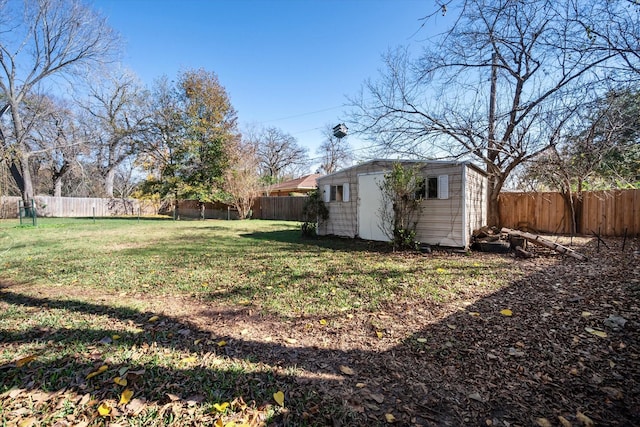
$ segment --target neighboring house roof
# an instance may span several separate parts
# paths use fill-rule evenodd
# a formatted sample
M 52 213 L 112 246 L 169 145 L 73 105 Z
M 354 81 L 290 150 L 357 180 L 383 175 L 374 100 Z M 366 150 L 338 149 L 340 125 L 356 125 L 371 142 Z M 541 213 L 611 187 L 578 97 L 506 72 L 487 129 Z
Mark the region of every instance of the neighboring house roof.
M 269 186 L 266 190 L 267 193 L 278 192 L 292 192 L 309 191 L 314 189 L 318 186 L 316 180 L 324 175 L 318 174 L 310 174 L 299 178 L 287 181 Z

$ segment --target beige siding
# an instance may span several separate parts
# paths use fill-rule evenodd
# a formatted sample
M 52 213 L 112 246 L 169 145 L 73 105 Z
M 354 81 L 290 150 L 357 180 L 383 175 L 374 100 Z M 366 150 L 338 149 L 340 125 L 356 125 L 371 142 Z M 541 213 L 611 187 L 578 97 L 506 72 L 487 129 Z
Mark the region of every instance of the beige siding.
M 417 228 L 417 240 L 426 244 L 453 247 L 463 247 L 463 204 L 462 165 L 451 165 L 429 164 L 424 171 L 424 176 L 428 178 L 447 174 L 449 182 L 449 194 L 447 199 L 427 199 L 422 202 L 422 213 Z
M 426 177 L 448 176 L 449 192 L 447 199 L 427 199 L 422 202 L 423 211 L 417 227 L 417 239 L 424 243 L 452 247 L 468 247 L 471 231 L 486 220 L 486 209 L 484 205 L 486 198 L 486 178 L 481 172 L 464 164 L 442 163 L 426 163 L 421 174 Z M 335 235 L 349 237 L 356 237 L 358 233 L 357 215 L 358 203 L 358 175 L 390 170 L 392 166 L 393 161 L 373 161 L 357 166 L 318 179 L 318 186 L 322 194 L 326 185 L 341 185 L 349 182 L 350 201 L 346 202 L 328 202 L 329 220 L 319 223 L 318 234 L 323 235 Z M 466 174 L 467 184 L 463 186 L 463 168 Z
M 481 228 L 487 224 L 487 209 L 488 183 L 485 175 L 470 167 L 466 167 L 466 183 L 465 200 L 466 222 L 466 246 L 469 245 L 471 236 L 474 230 Z

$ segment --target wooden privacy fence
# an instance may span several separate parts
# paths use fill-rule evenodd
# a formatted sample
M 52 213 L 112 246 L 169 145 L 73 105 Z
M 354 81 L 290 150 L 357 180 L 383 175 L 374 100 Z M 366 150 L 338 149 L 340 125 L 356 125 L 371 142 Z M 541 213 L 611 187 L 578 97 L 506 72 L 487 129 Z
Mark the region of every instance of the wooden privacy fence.
M 149 201 L 133 199 L 103 198 L 87 198 L 35 196 L 35 205 L 38 216 L 45 217 L 104 217 L 124 215 L 147 215 L 164 214 L 170 216 L 174 214 L 173 206 L 166 205 L 162 207 Z M 259 219 L 302 221 L 302 209 L 307 197 L 260 197 L 255 200 L 252 210 L 252 218 Z M 204 217 L 208 219 L 238 219 L 238 214 L 234 208 L 224 203 L 204 203 Z M 20 197 L 6 196 L 0 196 L 0 218 L 18 218 Z M 199 203 L 191 200 L 179 201 L 176 215 L 182 218 L 200 218 L 203 212 Z
M 576 214 L 577 234 L 583 234 L 599 233 L 604 236 L 623 236 L 626 232 L 627 236 L 640 235 L 640 190 L 611 190 L 605 191 L 582 192 L 582 200 L 574 200 L 574 209 Z M 571 224 L 572 210 L 570 204 L 566 203 L 561 194 L 556 192 L 541 192 L 539 193 L 501 193 L 499 202 L 501 225 L 510 228 L 540 232 L 563 234 L 572 234 Z
M 303 221 L 302 211 L 305 201 L 309 198 L 302 196 L 288 196 L 284 197 L 261 197 L 256 199 L 253 208 L 253 218 L 262 219 L 278 220 Z
M 35 208 L 38 216 L 47 217 L 91 217 L 93 216 L 102 217 L 126 215 L 151 215 L 157 213 L 158 207 L 150 202 L 133 199 L 105 198 L 81 198 L 67 197 L 35 196 Z M 19 209 L 20 197 L 2 196 L 0 199 L 0 218 L 17 218 L 19 214 Z
M 281 197 L 259 197 L 255 199 L 252 209 L 251 218 L 255 219 L 276 220 L 302 221 L 302 209 L 308 197 L 294 196 Z M 238 219 L 238 214 L 235 208 L 229 205 L 222 203 L 204 203 L 204 211 L 201 204 L 196 201 L 186 200 L 179 202 L 177 213 L 180 218 L 200 218 L 204 213 L 204 218 L 209 219 Z M 168 210 L 160 210 L 160 214 L 172 215 L 173 213 L 170 206 Z

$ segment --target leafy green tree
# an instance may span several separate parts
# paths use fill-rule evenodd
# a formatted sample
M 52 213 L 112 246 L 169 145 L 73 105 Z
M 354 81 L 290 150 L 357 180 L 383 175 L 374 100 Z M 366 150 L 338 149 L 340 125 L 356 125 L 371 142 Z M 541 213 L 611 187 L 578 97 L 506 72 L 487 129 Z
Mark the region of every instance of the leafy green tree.
M 166 78 L 157 82 L 154 91 L 154 136 L 145 151 L 146 153 L 143 165 L 150 173 L 142 187 L 145 193 L 156 193 L 162 198 L 198 200 L 204 213 L 204 203 L 225 200 L 226 196 L 223 186 L 225 173 L 230 165 L 231 154 L 236 150 L 240 137 L 237 127 L 237 114 L 231 103 L 225 88 L 221 85 L 215 73 L 200 69 L 184 71 L 178 78 L 175 84 L 169 83 Z
M 302 234 L 304 236 L 315 236 L 317 232 L 317 224 L 319 220 L 326 221 L 329 217 L 329 211 L 322 198 L 320 191 L 316 187 L 316 189 L 308 193 L 308 196 L 304 203 L 302 212 L 303 218 L 303 222 L 301 226 Z

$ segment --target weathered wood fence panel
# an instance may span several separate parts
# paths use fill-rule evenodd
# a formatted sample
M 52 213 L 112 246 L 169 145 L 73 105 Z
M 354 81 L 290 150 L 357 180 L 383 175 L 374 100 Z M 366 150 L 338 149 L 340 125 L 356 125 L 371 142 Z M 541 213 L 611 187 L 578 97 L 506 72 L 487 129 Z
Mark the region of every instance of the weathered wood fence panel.
M 34 198 L 36 211 L 38 216 L 47 217 L 91 217 L 95 215 L 97 217 L 102 217 L 126 215 L 149 215 L 156 214 L 159 208 L 152 203 L 135 199 L 101 198 L 83 198 L 65 197 L 37 196 Z M 2 196 L 0 199 L 0 218 L 17 218 L 19 214 L 19 209 L 20 197 L 14 197 Z
M 581 200 L 574 203 L 577 220 L 577 234 L 590 234 L 597 231 L 604 236 L 622 236 L 626 232 L 629 236 L 640 235 L 640 190 L 613 190 L 603 191 L 584 192 Z M 556 192 L 542 192 L 538 193 L 504 193 L 500 195 L 500 211 L 501 225 L 510 228 L 540 232 L 564 234 L 570 234 L 572 213 L 570 204 L 566 203 L 561 194 Z
M 307 197 L 286 196 L 288 197 L 259 197 L 254 204 L 253 211 L 253 218 L 276 220 L 303 221 L 302 210 Z

